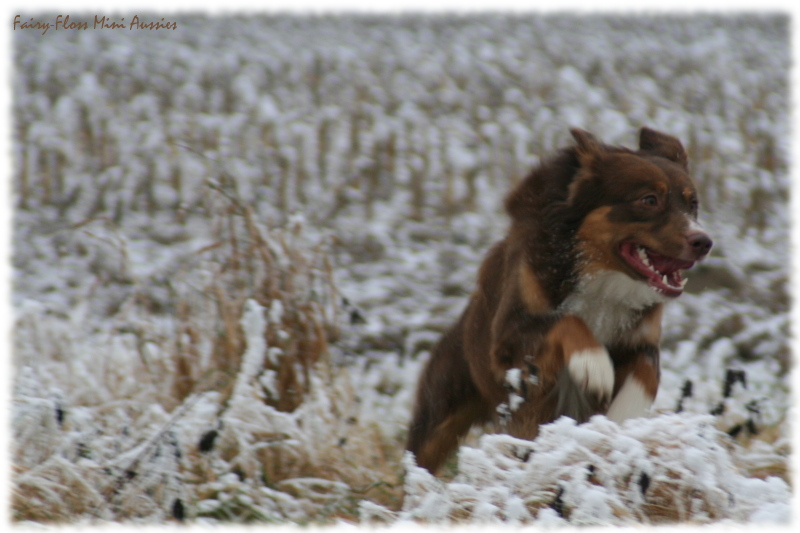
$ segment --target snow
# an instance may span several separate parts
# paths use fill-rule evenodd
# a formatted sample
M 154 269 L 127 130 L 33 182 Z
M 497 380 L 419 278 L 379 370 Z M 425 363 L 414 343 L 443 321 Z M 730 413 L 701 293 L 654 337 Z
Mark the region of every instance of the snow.
M 550 508 L 577 525 L 631 525 L 640 521 L 659 523 L 658 519 L 646 520 L 648 506 L 658 506 L 668 494 L 679 507 L 663 509 L 665 514 L 674 513 L 670 518 L 697 523 L 709 523 L 722 517 L 736 521 L 750 521 L 754 513 L 767 521 L 767 515 L 757 513 L 763 504 L 769 506 L 771 522 L 785 522 L 789 517 L 791 489 L 783 480 L 772 476 L 765 479 L 747 478 L 738 473 L 723 443 L 727 437 L 713 427 L 713 417 L 709 415 L 665 415 L 659 418 L 626 422 L 621 427 L 603 417 L 596 417 L 580 427 L 571 419 L 563 418 L 546 427 L 533 443 L 501 435 L 484 435 L 476 448 L 462 447 L 459 453 L 459 472 L 451 482 L 438 481 L 419 468 L 407 465 L 406 500 L 400 519 L 431 518 L 431 501 L 436 501 L 436 522 L 445 523 L 445 509 L 451 516 L 466 513 L 470 522 L 491 523 L 499 516 L 529 517 Z M 649 480 L 646 486 L 640 481 L 645 474 Z M 560 508 L 555 507 L 556 498 L 562 503 Z M 540 519 L 550 521 L 546 513 Z
M 17 522 L 161 523 L 175 520 L 176 501 L 192 523 L 208 525 L 228 522 L 471 525 L 503 523 L 538 527 L 687 522 L 705 524 L 787 523 L 791 518 L 788 459 L 790 440 L 788 80 L 790 58 L 787 19 L 776 15 L 657 17 L 486 14 L 478 16 L 178 17 L 182 31 L 141 35 L 116 32 L 13 32 L 13 273 L 12 508 Z M 418 468 L 403 448 L 417 377 L 441 333 L 457 319 L 471 293 L 480 259 L 507 228 L 502 197 L 533 163 L 571 142 L 568 128 L 583 127 L 609 142 L 632 146 L 642 124 L 675 134 L 685 142 L 701 198 L 701 221 L 716 243 L 710 259 L 690 272 L 686 294 L 665 309 L 661 386 L 650 415 L 618 425 L 600 416 L 581 426 L 565 418 L 548 425 L 533 443 L 477 427 L 439 479 Z M 741 370 L 747 378 L 725 391 L 726 370 Z M 504 408 L 512 412 L 520 397 L 511 392 Z M 516 389 L 523 376 L 511 372 L 506 379 Z

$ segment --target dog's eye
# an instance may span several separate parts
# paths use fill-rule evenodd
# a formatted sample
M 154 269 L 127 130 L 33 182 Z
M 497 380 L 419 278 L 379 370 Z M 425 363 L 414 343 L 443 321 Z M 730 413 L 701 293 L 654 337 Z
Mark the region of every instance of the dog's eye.
M 655 195 L 651 194 L 645 196 L 640 199 L 640 202 L 644 205 L 650 207 L 657 207 L 659 202 L 658 201 L 658 197 Z

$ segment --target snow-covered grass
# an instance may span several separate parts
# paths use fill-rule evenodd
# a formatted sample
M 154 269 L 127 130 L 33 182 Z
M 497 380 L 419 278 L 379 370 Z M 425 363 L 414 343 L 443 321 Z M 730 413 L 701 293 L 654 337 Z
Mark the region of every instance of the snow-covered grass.
M 406 457 L 406 502 L 399 518 L 439 523 L 457 520 L 490 523 L 549 525 L 565 524 L 588 525 L 682 522 L 709 523 L 717 520 L 783 522 L 789 519 L 789 487 L 776 476 L 764 480 L 744 477 L 732 460 L 727 437 L 715 430 L 712 415 L 672 415 L 657 418 L 626 421 L 622 428 L 604 417 L 597 417 L 581 427 L 565 416 L 545 428 L 533 443 L 504 435 L 484 435 L 476 448 L 462 447 L 459 454 L 459 473 L 449 484 L 435 479 L 426 470 L 416 467 L 410 455 Z
M 374 522 L 588 524 L 789 520 L 789 390 L 788 203 L 788 18 L 774 15 L 666 17 L 491 15 L 179 18 L 178 31 L 137 33 L 106 31 L 14 32 L 13 123 L 14 176 L 13 515 L 16 522 L 162 521 L 299 523 Z M 702 197 L 702 219 L 716 244 L 711 258 L 689 275 L 688 293 L 666 308 L 662 384 L 651 417 L 616 426 L 601 416 L 582 426 L 560 419 L 532 443 L 474 430 L 442 480 L 418 469 L 402 449 L 416 377 L 433 343 L 462 310 L 484 251 L 503 234 L 502 196 L 538 158 L 569 142 L 568 127 L 584 127 L 610 143 L 632 145 L 642 124 L 683 138 Z

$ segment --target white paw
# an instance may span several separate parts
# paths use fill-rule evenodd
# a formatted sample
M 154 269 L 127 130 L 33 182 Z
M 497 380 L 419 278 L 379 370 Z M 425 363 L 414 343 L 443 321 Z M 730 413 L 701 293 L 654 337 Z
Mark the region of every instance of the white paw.
M 644 416 L 649 408 L 653 404 L 654 399 L 646 390 L 642 383 L 632 375 L 629 375 L 608 410 L 606 416 L 610 419 L 620 424 L 626 419 Z
M 568 367 L 569 372 L 573 380 L 586 391 L 595 394 L 602 399 L 611 399 L 614 385 L 614 372 L 613 365 L 607 351 L 603 347 L 575 352 L 571 355 Z

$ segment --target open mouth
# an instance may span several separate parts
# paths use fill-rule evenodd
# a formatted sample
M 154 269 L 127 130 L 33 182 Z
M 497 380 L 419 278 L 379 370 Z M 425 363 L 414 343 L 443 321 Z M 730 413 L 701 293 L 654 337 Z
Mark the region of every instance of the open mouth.
M 658 254 L 653 251 L 631 241 L 625 241 L 620 246 L 620 253 L 623 259 L 637 272 L 646 278 L 651 287 L 663 294 L 670 297 L 676 297 L 682 294 L 686 281 L 681 276 L 680 270 L 687 270 L 693 266 L 695 262 L 673 258 Z

